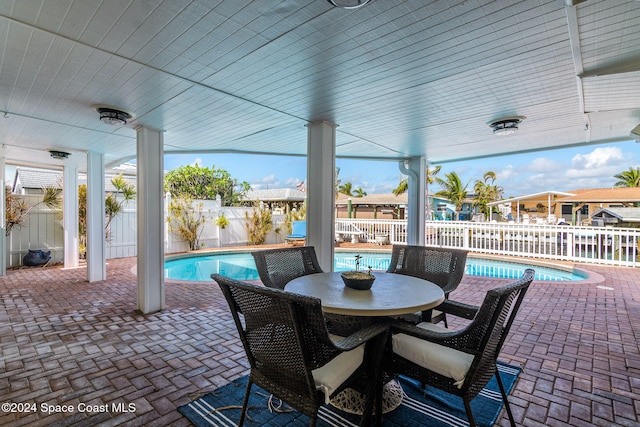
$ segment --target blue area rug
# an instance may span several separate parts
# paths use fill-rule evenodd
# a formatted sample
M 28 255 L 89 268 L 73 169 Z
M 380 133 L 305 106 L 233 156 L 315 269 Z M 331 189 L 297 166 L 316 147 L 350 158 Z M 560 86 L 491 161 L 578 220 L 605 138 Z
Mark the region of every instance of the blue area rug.
M 448 426 L 469 426 L 461 398 L 432 388 L 423 391 L 415 381 L 400 376 L 399 381 L 405 393 L 402 403 L 399 407 L 383 416 L 383 426 L 404 427 L 427 426 L 433 427 Z M 198 427 L 211 426 L 237 426 L 241 409 L 225 407 L 241 405 L 245 390 L 247 377 L 243 377 L 177 409 Z M 268 408 L 269 393 L 253 385 L 249 404 L 248 416 L 245 420 L 244 426 L 309 426 L 309 417 L 296 411 L 286 412 L 271 412 Z M 494 425 L 503 405 L 496 379 L 492 378 L 489 384 L 472 402 L 473 413 L 478 425 L 488 427 Z M 345 413 L 326 404 L 319 410 L 318 427 L 335 426 L 359 426 L 360 417 Z M 508 394 L 512 388 L 520 372 L 520 368 L 500 363 L 498 369 Z

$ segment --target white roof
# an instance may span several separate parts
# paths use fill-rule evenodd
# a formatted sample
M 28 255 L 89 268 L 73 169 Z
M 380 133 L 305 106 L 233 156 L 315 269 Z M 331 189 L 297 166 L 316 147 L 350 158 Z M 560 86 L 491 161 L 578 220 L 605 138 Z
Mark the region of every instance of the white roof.
M 571 196 L 575 195 L 573 193 L 561 192 L 559 191 L 549 190 L 547 191 L 539 192 L 521 196 L 504 199 L 488 203 L 488 205 L 496 205 L 513 202 L 516 202 L 520 200 L 531 199 L 541 199 L 545 197 L 555 196 L 559 196 L 564 197 Z

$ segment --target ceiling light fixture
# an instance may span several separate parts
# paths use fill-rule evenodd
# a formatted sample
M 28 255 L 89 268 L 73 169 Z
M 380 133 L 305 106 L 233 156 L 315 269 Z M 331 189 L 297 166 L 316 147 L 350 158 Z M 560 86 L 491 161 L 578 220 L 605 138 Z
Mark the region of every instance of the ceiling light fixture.
M 518 125 L 527 118 L 523 116 L 511 116 L 492 121 L 487 124 L 492 128 L 494 135 L 508 135 L 515 134 L 518 130 Z
M 128 120 L 132 118 L 132 114 L 114 108 L 106 107 L 95 107 L 96 111 L 99 113 L 100 119 L 104 123 L 116 126 L 121 126 L 126 124 Z
M 52 158 L 56 159 L 61 160 L 65 159 L 69 157 L 70 153 L 61 151 L 52 150 L 50 151 L 49 151 Z
M 333 5 L 333 6 L 345 9 L 356 9 L 361 7 L 369 3 L 372 0 L 329 0 L 327 1 Z

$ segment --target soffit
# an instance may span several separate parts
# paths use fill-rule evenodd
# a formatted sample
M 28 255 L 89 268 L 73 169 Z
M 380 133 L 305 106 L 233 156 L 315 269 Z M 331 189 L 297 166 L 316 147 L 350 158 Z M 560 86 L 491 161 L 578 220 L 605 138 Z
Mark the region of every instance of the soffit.
M 337 124 L 337 156 L 394 159 L 425 155 L 431 163 L 630 139 L 629 133 L 640 121 L 640 1 L 601 2 L 589 0 L 573 7 L 556 0 L 498 1 L 375 1 L 353 12 L 332 8 L 327 1 L 262 0 L 258 2 L 190 2 L 133 0 L 126 3 L 94 0 L 18 0 L 0 2 L 0 98 L 5 119 L 0 118 L 0 138 L 7 161 L 52 162 L 45 151 L 52 149 L 71 152 L 70 163 L 89 151 L 104 153 L 108 165 L 135 157 L 135 127 L 141 125 L 163 130 L 166 152 L 229 151 L 297 155 L 306 155 L 306 123 L 323 119 Z M 92 105 L 113 105 L 135 113 L 136 119 L 127 126 L 118 128 L 100 123 Z M 516 135 L 497 139 L 486 124 L 491 120 L 512 115 L 527 116 Z

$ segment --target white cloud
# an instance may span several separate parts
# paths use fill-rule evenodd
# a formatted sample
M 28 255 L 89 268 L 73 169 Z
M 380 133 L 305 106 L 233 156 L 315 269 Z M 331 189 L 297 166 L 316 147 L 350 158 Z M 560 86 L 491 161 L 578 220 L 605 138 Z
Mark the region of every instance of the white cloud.
M 565 177 L 579 180 L 592 177 L 593 181 L 584 181 L 585 185 L 591 182 L 601 182 L 596 187 L 607 187 L 614 180 L 613 175 L 627 168 L 628 162 L 621 150 L 617 147 L 599 147 L 586 154 L 577 154 L 571 160 L 571 167 L 565 172 Z M 582 186 L 579 188 L 586 188 Z
M 512 165 L 507 165 L 505 168 L 500 171 L 496 173 L 497 180 L 501 181 L 508 180 L 515 176 L 515 174 L 516 174 Z
M 529 172 L 538 173 L 544 173 L 555 172 L 561 169 L 561 164 L 554 160 L 549 158 L 543 157 L 536 158 L 528 165 L 524 168 Z
M 284 187 L 287 188 L 297 188 L 297 184 L 303 181 L 303 180 L 297 177 L 291 177 L 284 181 Z
M 281 184 L 279 180 L 275 174 L 271 174 L 264 177 L 257 179 L 252 179 L 250 182 L 251 188 L 255 190 L 273 188 L 280 188 Z
M 610 167 L 612 165 L 618 166 L 625 161 L 624 156 L 619 147 L 610 147 L 601 147 L 594 149 L 591 153 L 575 155 L 572 159 L 572 167 L 578 169 Z

